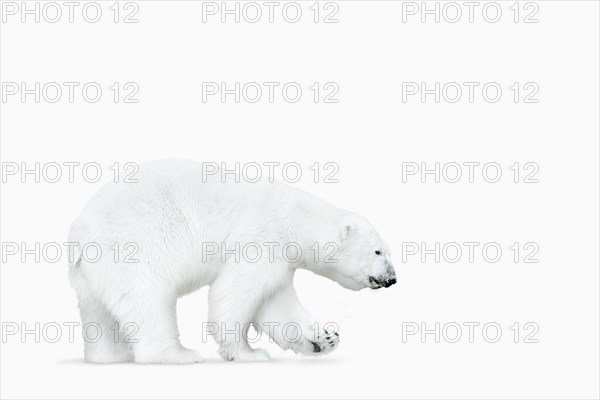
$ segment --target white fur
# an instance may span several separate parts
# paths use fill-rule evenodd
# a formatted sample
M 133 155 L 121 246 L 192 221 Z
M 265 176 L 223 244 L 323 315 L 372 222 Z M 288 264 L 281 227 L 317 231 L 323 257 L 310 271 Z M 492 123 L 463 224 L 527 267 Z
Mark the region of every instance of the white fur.
M 193 161 L 161 160 L 142 165 L 138 174 L 139 183 L 111 183 L 102 188 L 88 203 L 71 228 L 69 241 L 83 244 L 95 242 L 103 249 L 101 261 L 91 263 L 81 256 L 81 245 L 75 248 L 69 274 L 71 283 L 77 293 L 83 323 L 95 322 L 107 333 L 116 321 L 121 328 L 131 322 L 140 329 L 135 335 L 136 343 L 115 342 L 113 335 L 105 334 L 97 343 L 85 342 L 85 361 L 101 363 L 133 360 L 140 363 L 189 363 L 203 361 L 198 352 L 181 347 L 176 320 L 176 301 L 181 296 L 209 284 L 209 320 L 229 331 L 255 321 L 282 348 L 309 355 L 328 353 L 337 345 L 339 336 L 328 331 L 312 332 L 313 319 L 299 302 L 292 283 L 295 269 L 304 268 L 339 282 L 342 286 L 355 290 L 373 286 L 368 276 L 395 278 L 388 249 L 369 222 L 357 215 L 335 207 L 305 192 L 282 183 L 223 182 L 216 176 L 203 183 L 201 164 Z M 286 262 L 277 249 L 273 261 L 262 258 L 259 262 L 237 261 L 232 255 L 223 262 L 219 254 L 203 259 L 202 254 L 204 242 L 226 243 L 231 250 L 233 243 L 298 243 L 304 252 L 300 262 Z M 220 345 L 219 353 L 226 360 L 259 361 L 270 359 L 265 351 L 251 348 L 242 333 L 241 340 L 219 328 L 214 337 Z M 315 244 L 335 243 L 340 248 L 334 256 L 339 262 L 329 263 L 314 260 L 314 252 L 308 249 Z M 282 330 L 289 321 L 298 324 L 302 337 L 294 342 L 285 339 Z M 129 252 L 123 247 L 132 241 L 138 245 L 137 263 L 124 263 L 120 260 Z M 117 243 L 121 252 L 116 263 L 115 252 L 107 250 Z

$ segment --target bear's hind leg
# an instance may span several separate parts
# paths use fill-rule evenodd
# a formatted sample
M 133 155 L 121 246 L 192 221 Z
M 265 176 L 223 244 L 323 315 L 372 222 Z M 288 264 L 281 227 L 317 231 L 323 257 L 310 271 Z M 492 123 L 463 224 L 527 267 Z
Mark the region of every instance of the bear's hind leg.
M 132 326 L 136 329 L 136 333 L 132 335 L 132 350 L 135 363 L 154 364 L 189 364 L 205 361 L 197 351 L 185 348 L 180 344 L 176 318 L 176 298 L 160 296 L 156 293 L 149 294 L 145 293 L 137 293 L 121 300 L 113 311 L 122 325 Z
M 92 363 L 111 363 L 128 362 L 133 361 L 133 357 L 122 331 L 120 331 L 116 318 L 96 299 L 81 296 L 79 299 L 79 307 L 82 320 L 84 337 L 84 361 Z

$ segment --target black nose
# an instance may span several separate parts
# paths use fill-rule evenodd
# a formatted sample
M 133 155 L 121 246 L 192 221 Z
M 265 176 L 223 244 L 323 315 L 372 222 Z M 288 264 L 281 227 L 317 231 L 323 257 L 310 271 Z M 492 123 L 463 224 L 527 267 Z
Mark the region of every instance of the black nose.
M 386 280 L 384 281 L 383 286 L 386 287 L 386 288 L 391 286 L 397 282 L 396 278 L 392 278 L 388 280 Z

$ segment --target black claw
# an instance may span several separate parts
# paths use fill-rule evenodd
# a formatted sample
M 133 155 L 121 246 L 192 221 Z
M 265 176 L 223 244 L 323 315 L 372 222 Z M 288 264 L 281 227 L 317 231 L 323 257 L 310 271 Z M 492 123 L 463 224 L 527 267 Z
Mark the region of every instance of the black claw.
M 311 340 L 311 342 L 313 345 L 313 352 L 317 353 L 321 352 L 321 348 L 316 342 L 312 342 Z

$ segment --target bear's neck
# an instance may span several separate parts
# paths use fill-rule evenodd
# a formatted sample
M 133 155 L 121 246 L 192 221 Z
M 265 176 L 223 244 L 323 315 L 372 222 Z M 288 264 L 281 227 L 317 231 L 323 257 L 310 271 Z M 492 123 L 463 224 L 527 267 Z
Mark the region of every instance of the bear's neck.
M 322 253 L 325 245 L 336 240 L 340 227 L 340 222 L 343 216 L 347 211 L 341 209 L 309 193 L 296 189 L 288 202 L 289 208 L 286 213 L 289 217 L 290 224 L 288 228 L 289 236 L 289 240 L 300 245 L 302 249 L 304 256 L 310 258 L 314 257 L 315 243 L 318 244 L 319 252 Z M 300 263 L 297 267 L 309 269 L 312 269 L 312 264 L 308 259 L 306 263 Z

